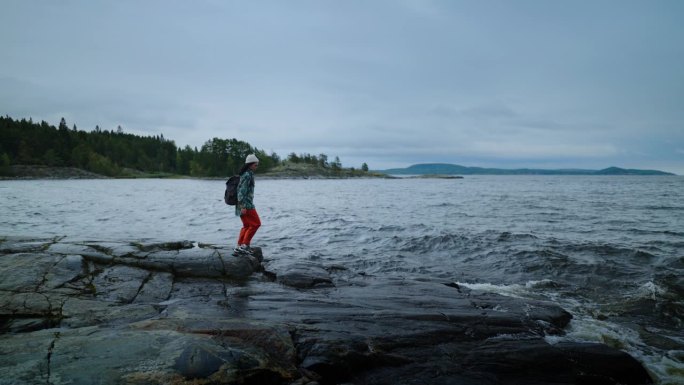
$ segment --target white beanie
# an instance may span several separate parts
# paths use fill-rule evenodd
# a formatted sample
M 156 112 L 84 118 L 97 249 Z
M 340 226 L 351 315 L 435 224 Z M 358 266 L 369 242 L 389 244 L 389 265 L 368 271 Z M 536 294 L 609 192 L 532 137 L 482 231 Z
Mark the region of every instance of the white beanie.
M 259 161 L 259 159 L 253 154 L 249 154 L 247 157 L 245 162 L 246 164 L 251 163 L 258 163 Z

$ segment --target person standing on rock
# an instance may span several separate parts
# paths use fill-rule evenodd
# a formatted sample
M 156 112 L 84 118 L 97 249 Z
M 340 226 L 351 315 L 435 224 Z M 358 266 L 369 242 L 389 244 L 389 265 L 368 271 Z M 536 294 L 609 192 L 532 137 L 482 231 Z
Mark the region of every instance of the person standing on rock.
M 238 244 L 234 251 L 236 253 L 242 253 L 251 254 L 252 250 L 250 246 L 253 237 L 261 225 L 260 219 L 253 202 L 254 194 L 254 172 L 259 164 L 259 160 L 253 153 L 246 157 L 245 165 L 239 170 L 240 180 L 237 191 L 236 215 L 240 216 L 243 226 L 239 233 Z

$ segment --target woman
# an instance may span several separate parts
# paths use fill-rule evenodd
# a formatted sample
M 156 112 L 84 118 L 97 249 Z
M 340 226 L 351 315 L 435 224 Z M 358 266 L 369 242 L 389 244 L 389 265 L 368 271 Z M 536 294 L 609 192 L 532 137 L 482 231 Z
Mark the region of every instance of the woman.
M 238 244 L 234 251 L 237 253 L 246 253 L 251 254 L 252 251 L 250 245 L 251 241 L 261 224 L 260 220 L 253 202 L 254 194 L 254 172 L 258 166 L 260 160 L 253 154 L 249 154 L 246 159 L 245 164 L 241 169 L 239 173 L 240 177 L 237 194 L 236 215 L 240 216 L 243 226 L 239 234 Z

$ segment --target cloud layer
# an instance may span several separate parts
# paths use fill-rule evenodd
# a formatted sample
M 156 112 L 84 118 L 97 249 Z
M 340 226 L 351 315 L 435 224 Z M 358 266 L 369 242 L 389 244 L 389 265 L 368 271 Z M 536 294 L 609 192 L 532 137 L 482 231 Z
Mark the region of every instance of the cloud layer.
M 166 136 L 181 146 L 199 146 L 212 137 L 243 139 L 258 147 L 284 156 L 291 152 L 323 153 L 341 158 L 344 166 L 358 166 L 365 161 L 373 168 L 400 167 L 419 162 L 447 162 L 478 166 L 515 167 L 605 167 L 656 168 L 684 174 L 684 109 L 680 108 L 684 95 L 684 2 L 607 1 L 589 2 L 525 0 L 521 1 L 297 1 L 293 2 L 151 1 L 94 2 L 82 0 L 50 2 L 31 0 L 6 3 L 0 16 L 0 112 L 16 118 L 30 117 L 56 124 L 61 117 L 83 129 L 123 127 L 127 132 Z

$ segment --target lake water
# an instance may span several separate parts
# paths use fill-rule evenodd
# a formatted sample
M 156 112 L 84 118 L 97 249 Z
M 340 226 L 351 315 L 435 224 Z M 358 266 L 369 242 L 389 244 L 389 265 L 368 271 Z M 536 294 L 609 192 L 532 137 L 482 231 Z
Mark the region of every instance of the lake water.
M 254 199 L 263 224 L 252 244 L 263 247 L 266 257 L 279 263 L 302 260 L 341 265 L 357 273 L 384 279 L 424 280 L 457 284 L 510 296 L 551 300 L 558 303 L 575 316 L 564 339 L 603 342 L 627 351 L 642 362 L 662 384 L 684 382 L 684 177 L 633 176 L 471 176 L 461 179 L 258 180 Z M 35 180 L 31 181 L 0 181 L 0 236 L 65 237 L 70 240 L 165 241 L 187 240 L 218 245 L 234 245 L 241 224 L 233 209 L 223 203 L 224 180 Z

